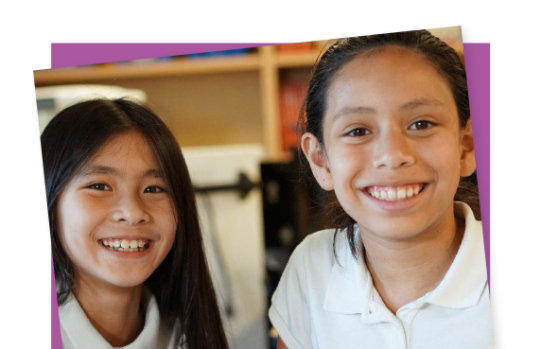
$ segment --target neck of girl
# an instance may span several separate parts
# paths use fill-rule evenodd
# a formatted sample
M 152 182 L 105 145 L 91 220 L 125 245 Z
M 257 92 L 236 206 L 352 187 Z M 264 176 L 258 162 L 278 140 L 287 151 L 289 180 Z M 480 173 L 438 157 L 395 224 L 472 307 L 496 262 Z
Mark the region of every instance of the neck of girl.
M 430 228 L 428 232 L 419 233 L 417 238 L 398 240 L 385 239 L 369 234 L 361 234 L 364 250 L 364 256 L 367 267 L 372 277 L 374 285 L 387 308 L 395 314 L 399 308 L 421 297 L 436 288 L 443 278 L 451 265 L 459 249 L 464 230 L 464 222 L 455 218 L 453 210 L 442 221 Z
M 110 344 L 115 347 L 119 347 L 124 346 L 134 341 L 144 326 L 144 318 L 142 314 L 141 298 L 142 286 L 121 288 L 103 284 L 97 285 L 89 280 L 78 278 L 75 283 L 78 286 L 73 288 L 73 292 L 86 315 L 94 327 L 103 337 Z

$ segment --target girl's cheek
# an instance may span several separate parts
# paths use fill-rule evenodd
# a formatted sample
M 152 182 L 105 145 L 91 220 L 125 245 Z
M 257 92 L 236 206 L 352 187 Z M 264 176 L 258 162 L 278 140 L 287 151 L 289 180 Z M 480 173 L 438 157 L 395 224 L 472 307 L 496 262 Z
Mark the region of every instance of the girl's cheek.
M 93 198 L 88 196 L 84 196 L 76 201 L 73 206 L 67 208 L 66 210 L 68 211 L 72 221 L 77 219 L 81 224 L 90 222 L 88 221 L 96 220 L 104 214 L 106 210 L 106 205 L 99 199 Z

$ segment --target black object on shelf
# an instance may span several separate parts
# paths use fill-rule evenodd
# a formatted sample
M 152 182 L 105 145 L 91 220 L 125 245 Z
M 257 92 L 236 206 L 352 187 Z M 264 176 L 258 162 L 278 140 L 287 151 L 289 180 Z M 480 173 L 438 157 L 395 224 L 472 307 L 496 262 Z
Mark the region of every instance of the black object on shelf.
M 195 193 L 208 194 L 206 193 L 225 191 L 237 191 L 242 199 L 246 197 L 252 189 L 259 188 L 262 184 L 255 182 L 251 181 L 248 176 L 244 172 L 240 172 L 238 176 L 238 181 L 235 183 L 222 185 L 204 186 L 198 186 L 194 185 L 194 189 Z

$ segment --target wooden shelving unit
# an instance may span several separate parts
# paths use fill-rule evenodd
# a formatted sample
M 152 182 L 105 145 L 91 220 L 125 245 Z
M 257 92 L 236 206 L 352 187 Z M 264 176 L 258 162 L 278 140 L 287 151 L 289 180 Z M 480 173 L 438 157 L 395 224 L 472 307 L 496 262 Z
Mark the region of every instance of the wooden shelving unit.
M 64 84 L 69 83 L 89 82 L 107 79 L 134 79 L 143 78 L 148 79 L 179 75 L 213 74 L 231 72 L 255 71 L 259 69 L 260 65 L 259 54 L 249 54 L 244 56 L 235 56 L 215 58 L 203 58 L 191 59 L 182 57 L 168 61 L 164 61 L 136 63 L 111 63 L 94 66 L 88 66 L 73 68 L 60 68 L 53 70 L 43 70 L 34 72 L 36 86 Z
M 265 46 L 245 55 L 229 56 L 213 56 L 196 58 L 178 57 L 169 60 L 137 61 L 122 63 L 114 63 L 36 71 L 34 75 L 36 87 L 72 84 L 103 84 L 142 89 L 148 94 L 148 103 L 169 125 L 181 144 L 190 146 L 241 143 L 262 143 L 265 147 L 268 159 L 281 159 L 287 156 L 282 150 L 279 111 L 279 85 L 282 72 L 297 69 L 303 74 L 307 74 L 319 55 L 319 51 L 303 52 L 278 52 L 274 46 Z

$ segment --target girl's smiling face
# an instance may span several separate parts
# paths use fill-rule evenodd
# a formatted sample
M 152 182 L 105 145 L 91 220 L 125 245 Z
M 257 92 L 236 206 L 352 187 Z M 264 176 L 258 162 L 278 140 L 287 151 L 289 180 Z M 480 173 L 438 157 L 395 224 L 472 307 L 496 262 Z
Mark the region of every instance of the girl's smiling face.
M 162 262 L 172 247 L 175 237 L 177 224 L 175 216 L 175 210 L 162 174 L 144 137 L 138 131 L 128 131 L 112 138 L 98 151 L 68 183 L 59 197 L 57 208 L 57 229 L 61 244 L 75 268 L 75 284 L 110 285 L 120 287 L 134 287 L 142 284 Z
M 326 106 L 323 123 L 323 146 L 313 134 L 307 133 L 302 137 L 302 146 L 317 180 L 324 190 L 334 190 L 341 206 L 362 227 L 362 234 L 370 234 L 387 239 L 408 239 L 428 230 L 443 228 L 447 225 L 454 225 L 453 200 L 461 176 L 469 176 L 475 169 L 471 126 L 460 129 L 457 107 L 448 83 L 422 54 L 409 49 L 396 46 L 389 46 L 361 54 L 343 66 L 335 75 L 327 91 Z

